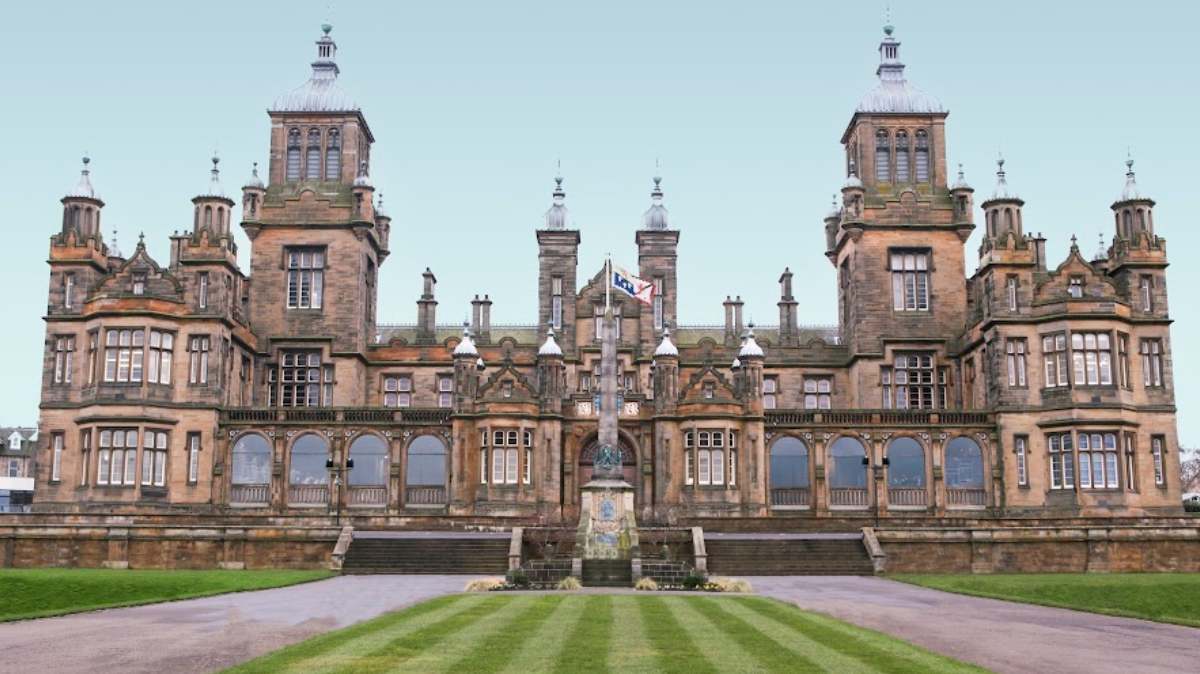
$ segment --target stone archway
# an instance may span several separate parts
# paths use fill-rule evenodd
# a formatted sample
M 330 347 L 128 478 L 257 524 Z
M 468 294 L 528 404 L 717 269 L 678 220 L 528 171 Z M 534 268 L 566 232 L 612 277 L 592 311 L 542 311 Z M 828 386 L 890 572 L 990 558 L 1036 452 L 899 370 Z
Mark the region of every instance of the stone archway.
M 596 454 L 599 447 L 598 436 L 593 435 L 584 444 L 579 454 L 578 465 L 579 487 L 585 485 L 592 479 Z M 640 484 L 637 480 L 637 453 L 623 433 L 619 435 L 618 442 L 621 458 L 622 474 L 625 481 L 636 488 Z

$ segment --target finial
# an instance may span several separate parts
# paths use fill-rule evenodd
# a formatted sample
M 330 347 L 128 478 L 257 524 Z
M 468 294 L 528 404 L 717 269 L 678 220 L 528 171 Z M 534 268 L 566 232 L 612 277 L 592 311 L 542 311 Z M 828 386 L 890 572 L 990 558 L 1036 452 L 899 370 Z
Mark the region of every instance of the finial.
M 1001 153 L 1000 153 L 997 160 L 998 170 L 998 175 L 1003 176 L 1004 174 L 1004 168 L 1005 161 Z
M 894 33 L 894 27 L 891 23 L 890 18 L 890 5 L 885 5 L 885 24 L 883 28 L 884 32 L 889 37 Z
M 655 174 L 653 178 L 653 181 L 657 187 L 662 179 L 660 175 L 659 166 L 659 160 L 656 156 L 655 165 Z
M 548 322 L 548 334 L 547 332 L 548 337 L 552 337 L 555 335 L 554 328 L 554 323 L 552 320 Z
M 1074 253 L 1078 253 L 1079 249 L 1077 243 L 1077 238 L 1074 233 L 1071 238 L 1071 251 Z
M 563 179 L 561 168 L 561 157 L 557 161 L 557 169 L 555 179 L 556 184 L 561 186 Z
M 856 164 L 855 160 L 851 157 L 849 165 L 849 172 L 851 176 L 856 176 Z
M 85 150 L 85 154 L 82 158 L 82 162 L 84 166 L 85 173 L 88 169 L 88 165 L 91 160 Z
M 1132 159 L 1130 151 L 1127 146 L 1127 159 L 1125 163 L 1128 171 L 1127 175 L 1132 175 L 1133 173 L 1132 168 L 1134 164 L 1134 160 Z
M 964 177 L 963 165 L 962 163 L 958 163 L 958 177 L 961 179 L 965 178 Z
M 253 165 L 252 171 L 252 175 L 256 177 L 258 176 L 257 171 L 257 162 L 253 162 L 252 167 Z
M 138 241 L 138 248 L 144 248 L 144 232 L 140 232 L 139 234 Z

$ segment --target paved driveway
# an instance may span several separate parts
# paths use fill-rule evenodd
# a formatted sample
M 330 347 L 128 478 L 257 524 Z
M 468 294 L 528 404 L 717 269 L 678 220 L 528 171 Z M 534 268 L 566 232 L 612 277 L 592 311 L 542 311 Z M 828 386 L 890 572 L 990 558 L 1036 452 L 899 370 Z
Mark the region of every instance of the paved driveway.
M 0 624 L 0 648 L 4 661 L 23 674 L 198 674 L 220 670 L 296 642 L 435 597 L 461 590 L 471 576 L 421 576 L 346 576 L 289 587 L 27 621 Z
M 878 578 L 866 577 L 756 577 L 748 579 L 759 594 L 774 597 L 810 610 L 819 611 L 862 626 L 888 633 L 936 652 L 1004 674 L 1108 674 L 1175 674 L 1200 671 L 1200 629 L 951 594 Z

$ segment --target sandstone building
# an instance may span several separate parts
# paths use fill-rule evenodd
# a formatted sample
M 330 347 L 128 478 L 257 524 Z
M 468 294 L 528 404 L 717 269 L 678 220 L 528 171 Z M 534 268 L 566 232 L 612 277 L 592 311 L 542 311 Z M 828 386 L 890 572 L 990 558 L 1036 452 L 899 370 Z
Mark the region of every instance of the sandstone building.
M 337 80 L 336 46 L 326 25 L 308 83 L 279 97 L 269 110 L 271 146 L 264 181 L 255 170 L 236 201 L 223 189 L 215 157 L 208 187 L 194 198 L 194 221 L 173 238 L 166 264 L 151 259 L 141 241 L 127 257 L 105 243 L 101 233 L 103 208 L 85 163 L 80 183 L 63 197 L 63 222 L 52 239 L 36 507 L 46 512 L 326 514 L 333 508 L 367 522 L 424 515 L 507 518 L 577 504 L 596 452 L 599 329 L 605 289 L 603 270 L 578 270 L 579 231 L 568 228 L 563 180 L 557 178 L 539 245 L 538 312 L 524 328 L 491 326 L 488 296 L 473 301 L 469 327 L 438 324 L 435 274 L 425 270 L 415 326 L 378 325 L 376 277 L 389 252 L 391 222 L 368 174 L 374 138 L 365 115 Z M 827 255 L 838 276 L 839 326 L 826 329 L 801 326 L 788 269 L 781 274 L 778 326 L 744 324 L 740 298 L 726 301 L 723 328 L 678 328 L 677 229 L 672 229 L 658 176 L 636 237 L 639 276 L 657 285 L 652 306 L 617 299 L 621 450 L 625 480 L 635 486 L 638 507 L 672 503 L 689 516 L 825 518 L 865 516 L 934 522 L 950 517 L 1120 516 L 1177 513 L 1180 505 L 1164 239 L 1156 235 L 1152 201 L 1139 191 L 1131 165 L 1113 211 L 1112 245 L 1089 259 L 1073 244 L 1068 258 L 1054 265 L 1022 219 L 1023 203 L 1000 170 L 978 213 L 984 232 L 977 273 L 967 278 L 965 242 L 977 226 L 976 193 L 946 162 L 946 111 L 938 99 L 908 84 L 890 26 L 880 46 L 879 82 L 854 110 L 845 129 L 841 196 L 822 222 Z M 239 269 L 231 230 L 237 218 L 252 243 L 249 271 Z M 817 223 L 801 242 L 820 240 Z

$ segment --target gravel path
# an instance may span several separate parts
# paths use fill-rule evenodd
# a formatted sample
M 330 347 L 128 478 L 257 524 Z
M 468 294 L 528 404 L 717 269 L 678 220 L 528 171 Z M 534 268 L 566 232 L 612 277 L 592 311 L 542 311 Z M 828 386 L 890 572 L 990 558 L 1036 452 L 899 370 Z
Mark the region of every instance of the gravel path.
M 151 605 L 0 624 L 0 647 L 5 661 L 24 674 L 198 674 L 217 671 L 302 640 L 420 602 L 462 589 L 471 576 L 346 576 L 288 587 Z
M 758 594 L 774 597 L 805 609 L 822 612 L 864 627 L 885 632 L 936 652 L 1004 674 L 1109 674 L 1179 674 L 1200 669 L 1200 629 L 952 594 L 874 577 L 748 577 Z

